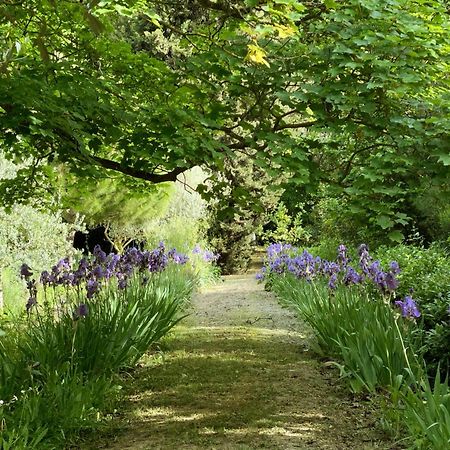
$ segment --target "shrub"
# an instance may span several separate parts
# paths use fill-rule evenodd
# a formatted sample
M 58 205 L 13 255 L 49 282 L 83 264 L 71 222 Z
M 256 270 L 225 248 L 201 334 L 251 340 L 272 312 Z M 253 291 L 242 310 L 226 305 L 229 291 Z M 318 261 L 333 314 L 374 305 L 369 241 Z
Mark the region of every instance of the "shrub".
M 397 246 L 388 248 L 384 247 L 377 250 L 376 255 L 382 263 L 395 259 L 399 264 L 401 271 L 398 275 L 400 283 L 398 290 L 399 294 L 407 294 L 411 288 L 414 290 L 414 296 L 421 305 L 425 306 L 430 303 L 434 303 L 437 298 L 442 297 L 447 297 L 450 292 L 450 255 L 442 248 L 436 245 L 429 248 L 423 248 L 410 245 L 399 245 Z
M 75 251 L 72 245 L 73 241 L 73 233 L 81 227 L 77 220 L 75 225 L 64 223 L 60 213 L 45 213 L 37 210 L 27 205 L 16 205 L 9 213 L 0 207 L 0 265 L 2 269 L 10 267 L 17 272 L 22 263 L 26 262 L 37 271 L 44 270 L 51 262 L 55 262 L 59 259 L 61 254 L 75 257 Z
M 261 238 L 264 243 L 277 242 L 289 242 L 297 245 L 302 244 L 307 244 L 310 240 L 311 237 L 309 233 L 303 225 L 302 214 L 304 213 L 302 208 L 293 218 L 289 213 L 288 209 L 283 202 L 280 202 L 274 211 L 270 214 L 264 227 L 265 232 L 261 233 Z
M 423 320 L 423 336 L 424 354 L 429 372 L 433 375 L 439 365 L 444 376 L 450 369 L 450 318 L 449 314 L 450 300 L 450 257 L 445 250 L 435 245 L 427 249 L 413 246 L 400 245 L 392 248 L 383 248 L 378 250 L 377 254 L 381 261 L 385 262 L 394 257 L 398 261 L 401 271 L 398 275 L 399 285 L 397 292 L 401 294 L 406 294 L 412 289 L 415 298 L 422 312 Z

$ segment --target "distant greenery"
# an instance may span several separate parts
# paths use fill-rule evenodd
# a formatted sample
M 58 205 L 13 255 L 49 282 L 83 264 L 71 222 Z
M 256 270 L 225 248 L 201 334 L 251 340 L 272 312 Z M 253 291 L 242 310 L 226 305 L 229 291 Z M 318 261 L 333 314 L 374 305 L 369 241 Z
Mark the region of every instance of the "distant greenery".
M 134 189 L 128 185 L 134 181 L 129 177 L 102 178 L 98 180 L 82 179 L 76 178 L 65 184 L 61 200 L 62 204 L 66 207 L 65 218 L 71 222 L 77 214 L 81 216 L 86 226 L 91 227 L 104 226 L 107 239 L 112 243 L 114 249 L 119 253 L 123 253 L 127 245 L 134 241 L 145 240 L 151 229 L 152 223 L 164 215 L 174 191 L 174 183 L 166 183 L 158 185 L 145 185 Z

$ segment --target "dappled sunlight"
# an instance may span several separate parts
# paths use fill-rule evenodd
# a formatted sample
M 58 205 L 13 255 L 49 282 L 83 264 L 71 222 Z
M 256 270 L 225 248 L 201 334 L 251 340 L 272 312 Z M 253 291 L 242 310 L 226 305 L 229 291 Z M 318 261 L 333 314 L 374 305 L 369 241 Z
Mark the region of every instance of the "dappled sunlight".
M 300 331 L 289 330 L 282 328 L 271 328 L 271 329 L 259 327 L 231 326 L 210 326 L 190 327 L 181 325 L 177 327 L 177 335 L 192 334 L 197 332 L 204 333 L 211 335 L 221 335 L 225 337 L 229 336 L 234 339 L 246 339 L 253 338 L 259 340 L 270 340 L 277 336 L 282 337 L 291 336 L 295 336 L 302 339 L 306 339 L 311 334 L 304 330 Z
M 187 415 L 180 415 L 175 409 L 167 407 L 168 408 L 155 408 L 151 409 L 141 410 L 136 414 L 136 418 L 142 421 L 150 421 L 158 423 L 171 422 L 189 422 L 197 420 L 200 420 L 216 415 L 212 413 L 211 414 L 201 413 L 194 413 Z
M 261 315 L 261 304 L 272 313 L 276 323 L 267 328 L 263 324 L 247 325 L 236 324 L 227 317 L 223 324 L 216 323 L 228 306 L 228 299 L 212 299 L 205 294 L 195 302 L 197 312 L 210 312 L 215 317 L 210 321 L 191 316 L 191 325 L 182 322 L 166 341 L 167 351 L 162 357 L 147 355 L 142 366 L 133 373 L 134 381 L 127 402 L 127 425 L 117 437 L 117 441 L 109 449 L 179 448 L 181 436 L 187 448 L 291 448 L 352 449 L 363 438 L 376 443 L 379 437 L 370 420 L 358 421 L 355 411 L 347 406 L 349 400 L 333 375 L 311 356 L 308 347 L 309 330 L 295 319 L 295 329 L 286 329 L 285 324 L 294 324 L 287 312 L 279 306 L 271 295 L 266 295 L 258 301 L 251 300 L 252 310 L 247 310 L 247 318 L 254 320 Z M 233 301 L 235 306 L 247 301 L 245 295 L 235 296 L 233 287 Z

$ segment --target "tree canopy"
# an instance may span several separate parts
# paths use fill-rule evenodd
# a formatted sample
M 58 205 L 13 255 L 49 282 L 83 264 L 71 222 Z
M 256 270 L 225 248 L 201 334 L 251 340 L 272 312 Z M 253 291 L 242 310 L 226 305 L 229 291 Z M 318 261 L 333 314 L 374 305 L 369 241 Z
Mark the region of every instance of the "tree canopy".
M 3 180 L 0 192 L 9 203 L 48 190 L 57 174 L 56 165 L 64 164 L 77 176 L 104 176 L 111 170 L 154 183 L 172 181 L 188 168 L 198 165 L 211 169 L 213 176 L 238 155 L 246 155 L 270 175 L 299 183 L 314 191 L 320 181 L 349 197 L 354 211 L 366 211 L 375 225 L 399 235 L 397 229 L 410 219 L 401 207 L 412 191 L 448 184 L 449 148 L 449 18 L 445 0 L 331 0 L 304 2 L 289 0 L 253 0 L 224 2 L 207 0 L 136 1 L 6 0 L 0 7 L 0 143 L 7 157 L 23 164 L 15 180 Z

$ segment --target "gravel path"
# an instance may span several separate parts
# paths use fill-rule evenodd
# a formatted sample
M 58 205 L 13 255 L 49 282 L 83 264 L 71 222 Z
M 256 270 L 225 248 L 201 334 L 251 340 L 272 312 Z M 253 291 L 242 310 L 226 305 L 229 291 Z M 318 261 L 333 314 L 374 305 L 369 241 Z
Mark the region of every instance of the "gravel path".
M 168 340 L 163 355 L 148 357 L 135 373 L 120 423 L 108 439 L 94 448 L 125 449 L 327 449 L 357 450 L 381 448 L 388 449 L 394 448 L 376 426 L 375 413 L 370 410 L 370 403 L 355 402 L 346 392 L 336 374 L 312 356 L 308 346 L 310 339 L 309 332 L 291 312 L 279 306 L 273 294 L 267 292 L 250 276 L 227 276 L 222 283 L 197 294 L 193 300 L 191 315 L 180 324 Z

